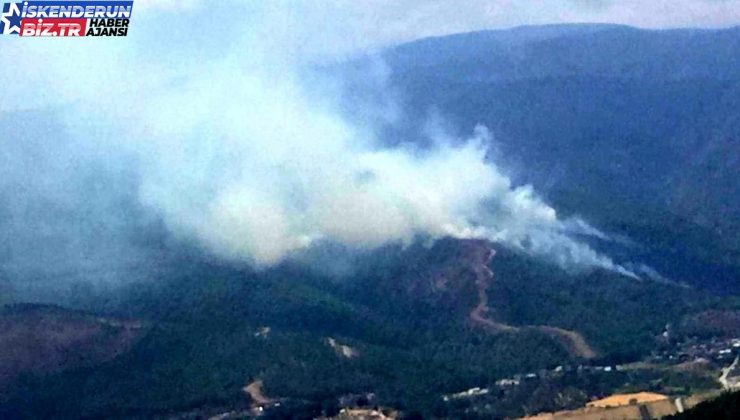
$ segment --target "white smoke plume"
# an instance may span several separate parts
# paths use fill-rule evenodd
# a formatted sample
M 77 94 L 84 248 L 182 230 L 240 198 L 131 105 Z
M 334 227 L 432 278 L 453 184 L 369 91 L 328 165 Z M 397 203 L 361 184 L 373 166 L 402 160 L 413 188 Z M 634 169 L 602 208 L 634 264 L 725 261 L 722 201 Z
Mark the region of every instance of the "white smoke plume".
M 2 100 L 3 109 L 61 107 L 66 131 L 76 136 L 75 150 L 65 150 L 64 154 L 105 165 L 119 156 L 136 161 L 138 201 L 161 219 L 177 237 L 196 240 L 221 257 L 266 266 L 280 262 L 293 252 L 325 240 L 364 250 L 390 243 L 410 243 L 420 237 L 485 238 L 539 255 L 565 266 L 596 266 L 631 274 L 572 235 L 603 235 L 581 221 L 559 219 L 555 210 L 539 199 L 531 186 L 515 186 L 485 155 L 491 136 L 484 126 L 475 127 L 470 138 L 453 146 L 442 134 L 430 140 L 437 146 L 423 150 L 410 147 L 387 148 L 370 127 L 338 112 L 337 85 L 316 86 L 300 71 L 312 63 L 301 51 L 319 51 L 324 59 L 328 53 L 313 45 L 305 25 L 299 37 L 286 26 L 280 6 L 247 6 L 254 19 L 217 35 L 222 38 L 202 37 L 181 40 L 175 36 L 200 21 L 203 11 L 193 4 L 171 16 L 168 9 L 134 13 L 129 39 L 2 41 L 6 59 L 19 63 L 15 68 L 0 70 L 0 81 L 26 87 Z M 42 61 L 48 63 L 44 73 L 33 69 Z M 312 21 L 307 29 L 316 30 L 321 27 Z M 168 32 L 160 27 L 168 17 Z

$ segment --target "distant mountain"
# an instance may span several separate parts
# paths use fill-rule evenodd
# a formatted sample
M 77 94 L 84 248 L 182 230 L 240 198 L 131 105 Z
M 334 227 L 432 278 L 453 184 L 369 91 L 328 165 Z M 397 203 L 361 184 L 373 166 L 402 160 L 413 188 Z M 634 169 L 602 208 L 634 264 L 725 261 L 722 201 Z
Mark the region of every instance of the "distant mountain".
M 460 136 L 466 136 L 478 122 L 486 125 L 495 135 L 495 160 L 520 183 L 531 183 L 564 214 L 577 213 L 613 234 L 627 236 L 639 244 L 628 256 L 652 266 L 667 277 L 725 292 L 740 290 L 740 113 L 740 27 L 722 30 L 675 30 L 653 31 L 613 25 L 558 25 L 478 32 L 420 40 L 388 50 L 382 55 L 390 68 L 390 83 L 407 111 L 397 123 L 387 125 L 384 135 L 389 142 L 416 138 L 431 112 L 447 117 Z

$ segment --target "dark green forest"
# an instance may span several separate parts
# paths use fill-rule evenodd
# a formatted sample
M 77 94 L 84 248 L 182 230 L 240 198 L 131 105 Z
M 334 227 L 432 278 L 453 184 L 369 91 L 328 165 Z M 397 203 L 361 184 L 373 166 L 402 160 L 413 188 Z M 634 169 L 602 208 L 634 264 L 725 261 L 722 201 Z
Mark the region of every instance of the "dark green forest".
M 423 281 L 435 270 L 457 270 L 463 283 L 466 273 L 458 241 L 445 240 L 428 249 L 419 245 L 403 250 L 391 247 L 376 252 L 348 278 L 329 277 L 291 263 L 262 272 L 190 260 L 182 275 L 128 287 L 113 297 L 76 303 L 93 312 L 145 320 L 152 326 L 143 339 L 128 353 L 100 366 L 77 369 L 50 376 L 21 378 L 11 398 L 1 405 L 6 412 L 35 417 L 151 416 L 225 407 L 249 406 L 242 387 L 258 378 L 263 380 L 265 393 L 315 411 L 331 407 L 341 395 L 374 392 L 379 405 L 441 415 L 451 409 L 440 401 L 441 395 L 490 384 L 499 379 L 567 364 L 609 364 L 635 361 L 649 353 L 666 324 L 711 307 L 734 307 L 732 302 L 680 286 L 631 279 L 600 270 L 574 274 L 512 251 L 500 250 L 490 265 L 496 277 L 488 293 L 497 318 L 513 325 L 550 325 L 580 331 L 600 355 L 593 361 L 575 360 L 556 340 L 538 331 L 525 329 L 515 333 L 491 334 L 469 325 L 465 316 L 476 303 L 465 294 L 450 297 L 446 305 L 437 304 L 435 294 L 409 293 L 406 286 Z M 502 400 L 501 413 L 520 413 L 521 404 L 557 409 L 545 396 L 557 388 L 553 383 L 531 384 Z M 559 380 L 560 385 L 588 391 L 573 401 L 584 403 L 590 395 L 606 394 L 628 380 L 624 375 L 587 380 L 574 374 Z M 330 336 L 358 350 L 359 358 L 341 358 L 325 341 Z M 272 328 L 265 337 L 255 334 L 263 325 Z

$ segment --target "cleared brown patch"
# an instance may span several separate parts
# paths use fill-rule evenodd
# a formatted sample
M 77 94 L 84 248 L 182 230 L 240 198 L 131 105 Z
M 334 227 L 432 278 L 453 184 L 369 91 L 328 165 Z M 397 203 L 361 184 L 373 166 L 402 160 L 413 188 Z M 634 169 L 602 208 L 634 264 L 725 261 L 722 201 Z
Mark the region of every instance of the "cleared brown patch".
M 139 322 L 105 318 L 52 306 L 38 305 L 11 305 L 0 309 L 0 392 L 14 382 L 19 375 L 28 373 L 37 375 L 55 373 L 71 368 L 94 365 L 111 359 L 127 351 L 143 334 L 145 327 Z
M 589 402 L 586 406 L 591 407 L 615 407 L 627 405 L 641 404 L 659 401 L 668 400 L 667 396 L 660 394 L 648 392 L 638 392 L 640 393 L 624 394 L 617 394 L 601 399 Z
M 522 419 L 531 420 L 637 420 L 645 418 L 661 418 L 675 414 L 683 410 L 689 409 L 706 400 L 715 398 L 721 394 L 716 392 L 697 394 L 679 400 L 669 398 L 660 394 L 655 394 L 647 392 L 632 394 L 624 394 L 614 395 L 605 399 L 595 401 L 580 409 L 537 414 L 532 416 L 522 417 Z
M 271 404 L 273 400 L 264 395 L 262 391 L 263 381 L 258 379 L 252 382 L 243 388 L 243 391 L 248 394 L 251 398 L 253 402 L 252 406 L 261 406 Z

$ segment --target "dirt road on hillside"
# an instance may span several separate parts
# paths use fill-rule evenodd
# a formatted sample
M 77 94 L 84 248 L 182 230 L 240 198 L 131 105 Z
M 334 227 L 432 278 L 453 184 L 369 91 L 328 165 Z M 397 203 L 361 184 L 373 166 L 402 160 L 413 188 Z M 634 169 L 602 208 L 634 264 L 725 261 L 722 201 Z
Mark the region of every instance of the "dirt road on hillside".
M 253 406 L 258 406 L 270 404 L 274 401 L 262 393 L 263 380 L 256 380 L 243 388 L 244 392 L 250 396 L 253 401 Z
M 531 327 L 537 330 L 545 333 L 559 340 L 571 354 L 586 359 L 596 358 L 597 354 L 593 348 L 588 344 L 583 336 L 578 332 L 551 326 L 544 326 Z
M 472 268 L 476 275 L 475 283 L 477 288 L 478 303 L 469 314 L 471 324 L 482 328 L 492 333 L 515 332 L 525 329 L 533 329 L 547 334 L 562 343 L 569 353 L 575 356 L 587 359 L 594 358 L 597 354 L 593 348 L 588 344 L 583 336 L 577 332 L 556 327 L 543 325 L 539 326 L 516 327 L 503 323 L 498 322 L 488 317 L 489 310 L 487 290 L 495 275 L 488 266 L 495 255 L 495 250 L 488 249 L 488 253 L 481 258 L 476 258 Z
M 488 254 L 483 261 L 474 265 L 473 269 L 476 274 L 476 279 L 475 283 L 477 288 L 478 300 L 478 304 L 471 312 L 469 316 L 472 323 L 494 333 L 503 332 L 513 332 L 518 330 L 517 328 L 503 323 L 497 322 L 487 317 L 489 311 L 488 302 L 487 289 L 493 278 L 493 273 L 488 267 L 489 263 L 495 255 L 495 250 L 489 249 Z

